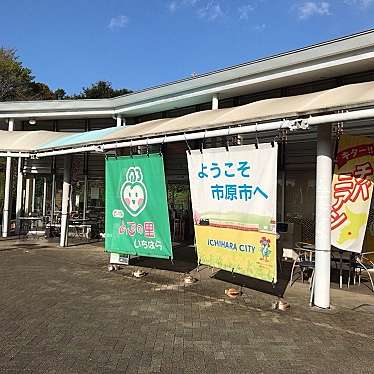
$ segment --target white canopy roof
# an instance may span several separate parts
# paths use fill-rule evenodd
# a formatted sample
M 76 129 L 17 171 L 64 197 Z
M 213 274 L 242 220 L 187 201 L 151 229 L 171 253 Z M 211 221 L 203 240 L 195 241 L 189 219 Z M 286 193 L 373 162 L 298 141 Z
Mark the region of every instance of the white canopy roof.
M 374 105 L 374 82 L 347 85 L 324 91 L 289 97 L 276 98 L 259 101 L 238 107 L 197 112 L 176 118 L 162 119 L 144 122 L 136 125 L 124 127 L 116 127 L 81 133 L 66 133 L 43 131 L 18 131 L 12 132 L 0 131 L 0 152 L 41 152 L 49 150 L 56 150 L 79 147 L 87 145 L 100 144 L 126 140 L 157 137 L 173 134 L 181 134 L 217 128 L 229 127 L 278 119 L 300 118 L 319 113 L 333 113 L 341 110 L 370 107 Z

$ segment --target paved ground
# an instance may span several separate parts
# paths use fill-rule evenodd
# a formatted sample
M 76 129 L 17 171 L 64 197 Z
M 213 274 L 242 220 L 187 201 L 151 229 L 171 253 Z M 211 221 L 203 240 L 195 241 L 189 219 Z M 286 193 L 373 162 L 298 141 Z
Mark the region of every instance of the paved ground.
M 107 272 L 107 256 L 100 247 L 86 245 L 64 249 L 54 248 L 41 241 L 18 242 L 14 241 L 0 241 L 0 373 L 200 373 L 337 373 L 374 373 L 374 296 L 367 293 L 361 294 L 333 289 L 334 308 L 326 313 L 307 308 L 307 284 L 295 284 L 285 295 L 291 306 L 288 312 L 272 311 L 271 306 L 274 296 L 243 288 L 243 296 L 233 301 L 226 298 L 223 290 L 229 285 L 224 281 L 210 278 L 211 270 L 204 269 L 194 274 L 200 281 L 185 287 L 182 282 L 183 272 L 190 270 L 188 264 L 182 262 L 172 265 L 162 262 L 156 263 L 161 270 L 152 267 L 155 263 L 145 261 L 141 263 L 149 274 L 141 279 L 131 278 L 132 266 L 117 272 Z

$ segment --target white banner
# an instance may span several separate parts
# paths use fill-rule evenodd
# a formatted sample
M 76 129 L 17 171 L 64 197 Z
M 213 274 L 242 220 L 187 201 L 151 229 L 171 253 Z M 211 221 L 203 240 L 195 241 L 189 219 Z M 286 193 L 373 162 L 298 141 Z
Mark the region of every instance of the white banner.
M 202 153 L 198 150 L 187 153 L 188 161 L 192 204 L 198 256 L 201 263 L 246 275 L 269 281 L 276 281 L 276 206 L 277 184 L 277 145 L 261 144 L 257 150 L 253 145 L 231 147 L 228 152 L 225 148 L 205 149 Z

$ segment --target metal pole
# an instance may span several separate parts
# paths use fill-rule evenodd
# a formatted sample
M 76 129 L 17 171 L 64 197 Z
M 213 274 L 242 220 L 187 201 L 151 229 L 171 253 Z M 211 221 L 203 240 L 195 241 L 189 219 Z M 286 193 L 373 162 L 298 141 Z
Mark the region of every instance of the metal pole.
M 68 221 L 69 201 L 71 185 L 71 159 L 72 161 L 71 155 L 65 155 L 64 162 L 64 177 L 63 182 L 62 201 L 61 224 L 60 246 L 63 247 L 67 246 L 68 226 L 69 225 Z
M 31 187 L 30 178 L 28 177 L 26 178 L 25 189 L 25 202 L 24 206 L 25 214 L 28 215 L 30 211 L 30 185 Z
M 16 234 L 18 235 L 20 232 L 20 218 L 22 210 L 23 194 L 23 181 L 22 164 L 22 160 L 21 156 L 18 160 L 17 179 L 17 185 L 16 206 Z
M 116 125 L 117 127 L 121 127 L 122 125 L 122 116 L 120 115 L 119 114 L 116 118 Z
M 52 177 L 51 186 L 51 198 L 50 217 L 50 223 L 54 223 L 55 208 L 56 194 L 56 156 L 53 156 L 51 162 L 51 173 Z M 57 133 L 58 127 L 58 121 L 54 119 L 53 124 L 53 131 Z
M 36 177 L 33 177 L 32 180 L 32 191 L 31 208 L 31 212 L 34 213 L 35 211 L 35 203 L 36 187 Z
M 43 179 L 43 197 L 42 214 L 44 218 L 46 216 L 46 212 L 47 194 L 47 179 L 45 176 Z
M 87 175 L 84 175 L 84 186 L 83 207 L 83 219 L 86 219 L 87 205 L 87 193 L 88 183 L 88 179 Z
M 192 133 L 173 135 L 163 135 L 162 137 L 150 138 L 144 138 L 136 140 L 130 140 L 118 141 L 114 143 L 99 145 L 92 145 L 82 146 L 75 148 L 59 150 L 38 152 L 34 155 L 38 158 L 85 152 L 103 152 L 106 150 L 111 149 L 141 146 L 142 145 L 149 145 L 158 144 L 200 139 L 248 133 L 267 131 L 287 129 L 295 124 L 295 120 L 280 120 L 275 122 L 259 124 L 256 126 L 252 125 L 214 130 L 205 131 L 207 130 Z M 374 116 L 374 110 L 373 112 L 373 118 Z
M 56 157 L 53 157 L 52 162 L 52 172 L 51 199 L 51 208 L 50 213 L 51 217 L 50 221 L 53 222 L 54 222 L 55 203 L 56 185 Z
M 84 177 L 83 204 L 83 213 L 82 218 L 86 220 L 87 210 L 87 202 L 88 176 L 88 161 L 89 155 L 86 151 L 86 153 L 84 153 L 84 158 L 83 173 Z M 89 120 L 86 120 L 85 132 L 90 130 L 90 124 Z M 117 120 L 118 122 L 118 118 L 117 116 Z
M 11 166 L 12 158 L 7 156 L 6 161 L 5 186 L 4 197 L 3 217 L 2 226 L 2 237 L 6 238 L 8 235 L 9 218 L 10 200 L 10 194 L 11 172 Z M 8 131 L 13 131 L 14 127 L 14 119 L 9 119 L 8 124 Z
M 323 126 L 318 126 L 317 133 L 317 159 L 316 182 L 316 217 L 315 240 L 316 253 L 315 255 L 314 304 L 321 308 L 330 308 L 330 283 L 331 249 L 331 223 L 330 219 L 331 205 L 332 164 L 331 145 L 331 125 L 325 125 Z
M 287 178 L 286 173 L 286 145 L 284 141 L 282 141 L 280 149 L 281 155 L 281 163 L 282 167 L 281 172 L 281 181 L 282 185 L 281 202 L 281 221 L 285 223 L 286 216 L 285 211 L 285 207 L 286 187 Z

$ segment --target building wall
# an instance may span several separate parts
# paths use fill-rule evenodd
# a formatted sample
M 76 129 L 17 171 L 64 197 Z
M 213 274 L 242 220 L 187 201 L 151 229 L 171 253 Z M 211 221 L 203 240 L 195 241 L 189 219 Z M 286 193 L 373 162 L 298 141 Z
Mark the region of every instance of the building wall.
M 308 133 L 308 136 L 290 134 L 286 142 L 284 163 L 279 171 L 279 175 L 285 171 L 285 186 L 279 178 L 278 212 L 285 211 L 284 217 L 278 216 L 278 218 L 299 224 L 302 228 L 300 240 L 309 241 L 314 241 L 315 173 L 316 139 Z M 306 84 L 290 86 L 243 96 L 221 99 L 218 107 L 225 108 L 248 104 L 255 101 L 272 98 L 304 94 L 329 89 L 342 85 L 367 81 L 374 81 L 374 71 L 312 82 Z M 183 143 L 169 144 L 164 148 L 166 176 L 173 194 L 175 190 L 181 195 L 185 194 L 185 186 L 188 186 L 188 178 L 187 165 L 185 153 L 187 146 Z M 100 129 L 115 126 L 115 119 L 80 119 L 76 120 L 66 119 L 54 121 L 39 121 L 36 125 L 32 126 L 25 122 L 18 124 L 16 129 L 29 130 L 42 130 L 72 132 L 80 132 Z M 99 210 L 103 208 L 104 179 L 105 156 L 101 154 L 92 153 L 87 155 L 88 177 L 88 206 Z M 171 118 L 185 115 L 196 111 L 207 110 L 211 109 L 211 102 L 206 102 L 198 105 L 145 115 L 126 119 L 126 124 L 130 125 L 160 118 Z M 82 195 L 82 183 L 84 179 L 84 154 L 76 154 L 74 158 L 74 166 L 73 191 L 77 195 Z M 44 169 L 47 175 L 51 169 L 52 158 L 43 160 L 32 160 L 27 162 L 26 167 L 34 166 L 38 169 Z M 63 157 L 56 157 L 57 188 L 59 192 L 62 188 Z M 205 147 L 213 147 L 224 146 L 226 139 L 210 139 L 206 142 Z M 240 144 L 252 144 L 257 140 L 253 135 L 240 136 Z M 274 140 L 278 134 L 272 133 L 265 136 L 261 135 L 260 142 Z M 200 147 L 200 141 L 190 143 L 191 149 Z M 368 133 L 372 133 L 371 127 L 367 124 L 365 128 Z M 81 205 L 82 198 L 75 200 Z M 351 127 L 349 131 L 358 131 Z M 44 178 L 44 174 L 38 178 Z

